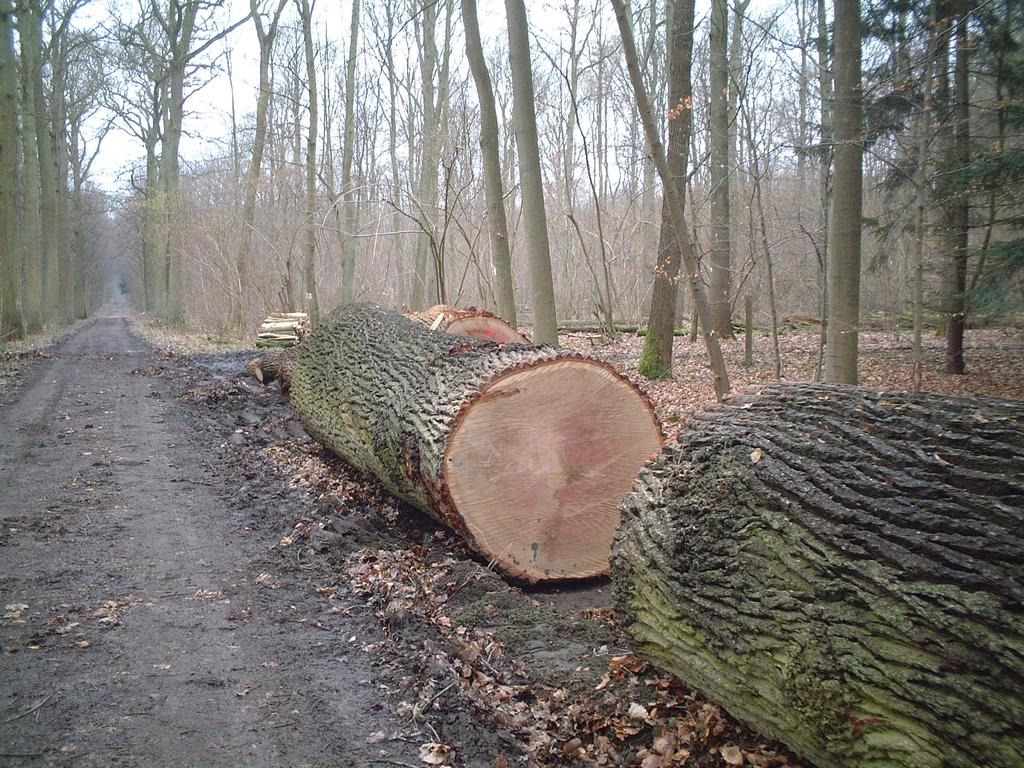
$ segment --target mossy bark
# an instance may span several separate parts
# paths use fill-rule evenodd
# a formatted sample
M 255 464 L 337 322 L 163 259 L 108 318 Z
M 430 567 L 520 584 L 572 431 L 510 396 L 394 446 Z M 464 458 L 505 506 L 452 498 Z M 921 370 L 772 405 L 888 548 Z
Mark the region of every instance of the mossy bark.
M 1024 756 L 1024 410 L 1006 401 L 866 391 L 847 387 L 791 386 L 770 388 L 751 401 L 707 411 L 643 473 L 623 507 L 624 517 L 614 544 L 612 568 L 620 614 L 639 651 L 723 705 L 729 712 L 820 766 L 1021 766 Z

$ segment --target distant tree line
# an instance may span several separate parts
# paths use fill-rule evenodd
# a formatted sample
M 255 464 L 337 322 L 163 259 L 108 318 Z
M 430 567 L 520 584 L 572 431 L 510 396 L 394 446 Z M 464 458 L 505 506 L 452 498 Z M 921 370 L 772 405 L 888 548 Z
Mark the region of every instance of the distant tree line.
M 0 1 L 3 117 L 0 156 L 4 254 L 2 305 L 4 337 L 90 312 L 116 268 L 139 308 L 170 321 L 237 330 L 252 326 L 268 309 L 326 309 L 356 299 L 415 309 L 437 302 L 480 305 L 534 327 L 537 338 L 551 341 L 558 319 L 586 320 L 612 330 L 618 321 L 647 322 L 652 329 L 641 369 L 652 378 L 669 374 L 673 328 L 698 324 L 708 344 L 730 337 L 744 299 L 751 295 L 760 322 L 775 329 L 787 314 L 823 318 L 821 377 L 856 381 L 857 335 L 865 319 L 946 334 L 948 371 L 964 370 L 963 331 L 972 318 L 1021 310 L 1024 9 L 1015 0 L 786 0 L 770 10 L 751 11 L 749 0 L 712 0 L 708 16 L 696 16 L 693 0 L 651 0 L 641 3 L 571 0 L 552 6 L 506 0 L 503 33 L 484 39 L 474 0 L 349 0 L 342 8 L 309 0 L 250 0 L 246 18 L 231 18 L 223 4 L 201 0 L 139 0 L 104 22 L 81 12 L 86 0 Z M 213 78 L 237 79 L 243 37 L 260 56 L 252 111 L 224 104 L 229 127 L 183 161 L 182 138 L 195 122 L 187 104 Z M 136 140 L 140 161 L 125 167 L 125 188 L 102 193 L 89 183 L 90 164 L 108 124 Z M 653 142 L 663 142 L 664 168 L 679 193 L 674 215 Z M 97 242 L 117 249 L 112 263 Z

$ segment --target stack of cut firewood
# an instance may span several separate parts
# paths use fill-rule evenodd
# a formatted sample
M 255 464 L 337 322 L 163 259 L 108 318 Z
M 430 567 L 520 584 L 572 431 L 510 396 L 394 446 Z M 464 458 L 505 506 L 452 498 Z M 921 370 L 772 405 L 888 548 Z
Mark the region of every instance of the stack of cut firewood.
M 284 313 L 271 313 L 262 323 L 256 344 L 260 348 L 271 348 L 290 347 L 299 343 L 304 337 L 308 329 L 307 313 L 303 312 L 288 312 Z

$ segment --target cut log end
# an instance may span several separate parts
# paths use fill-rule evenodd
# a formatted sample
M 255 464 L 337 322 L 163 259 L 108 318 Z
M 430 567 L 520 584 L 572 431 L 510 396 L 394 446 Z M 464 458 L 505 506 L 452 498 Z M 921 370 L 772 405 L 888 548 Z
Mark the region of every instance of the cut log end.
M 531 344 L 530 340 L 502 318 L 486 310 L 470 307 L 464 309 L 445 305 L 436 305 L 426 310 L 406 315 L 409 319 L 426 326 L 433 330 L 503 344 Z
M 595 360 L 559 359 L 514 370 L 495 380 L 478 397 L 465 406 L 449 441 L 444 463 L 445 481 L 455 509 L 481 549 L 504 571 L 527 581 L 584 578 L 608 573 L 610 545 L 620 517 L 617 505 L 629 492 L 640 468 L 662 448 L 662 432 L 647 399 L 628 381 Z

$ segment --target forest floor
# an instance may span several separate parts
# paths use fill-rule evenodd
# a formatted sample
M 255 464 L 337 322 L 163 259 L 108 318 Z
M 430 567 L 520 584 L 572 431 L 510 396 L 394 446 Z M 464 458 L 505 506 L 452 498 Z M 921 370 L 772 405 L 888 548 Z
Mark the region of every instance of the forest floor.
M 0 764 L 16 766 L 384 766 L 641 765 L 645 766 L 798 765 L 798 761 L 742 727 L 702 697 L 648 668 L 630 654 L 612 615 L 613 589 L 603 579 L 570 588 L 526 589 L 503 581 L 433 521 L 395 501 L 307 438 L 279 391 L 243 378 L 242 367 L 254 352 L 222 348 L 218 339 L 176 336 L 136 324 L 159 348 L 134 333 L 127 313 L 115 312 L 88 325 L 44 352 L 0 355 L 0 381 L 16 366 L 0 411 Z M 987 330 L 968 333 L 969 377 L 944 377 L 939 342 L 928 339 L 928 389 L 1024 398 L 1024 332 Z M 676 382 L 644 383 L 671 430 L 711 397 L 701 347 L 678 339 Z M 900 388 L 909 378 L 909 337 L 867 334 L 862 337 L 864 384 Z M 562 340 L 634 374 L 642 338 L 624 337 L 611 343 L 579 333 Z M 816 332 L 784 335 L 784 377 L 805 380 L 813 370 Z M 770 341 L 759 337 L 755 369 L 741 369 L 742 342 L 726 343 L 736 385 L 771 380 Z

